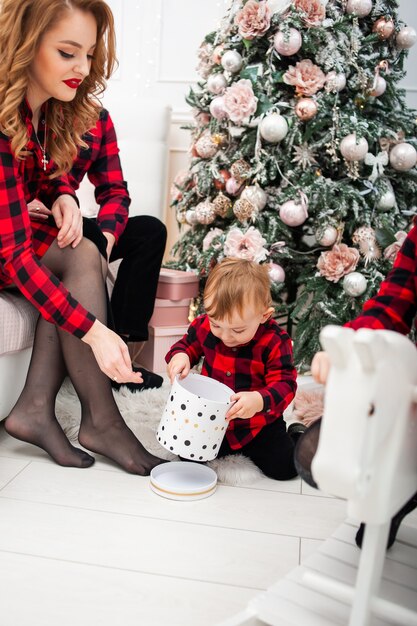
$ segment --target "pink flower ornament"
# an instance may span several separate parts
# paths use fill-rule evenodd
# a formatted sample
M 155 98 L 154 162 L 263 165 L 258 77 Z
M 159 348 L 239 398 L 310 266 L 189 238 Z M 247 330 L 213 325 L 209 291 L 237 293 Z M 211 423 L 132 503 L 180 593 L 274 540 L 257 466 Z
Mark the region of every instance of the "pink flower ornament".
M 320 274 L 329 281 L 336 283 L 345 275 L 355 270 L 360 257 L 359 251 L 355 248 L 350 248 L 345 244 L 335 244 L 332 249 L 321 253 L 317 265 Z
M 256 0 L 248 0 L 240 11 L 236 15 L 234 21 L 238 28 L 239 33 L 242 38 L 250 40 L 262 35 L 269 29 L 271 20 L 271 12 L 268 5 L 265 1 L 259 2 Z
M 259 263 L 265 259 L 269 253 L 265 247 L 266 241 L 255 227 L 252 226 L 244 233 L 237 227 L 231 229 L 227 235 L 224 246 L 224 252 L 225 256 L 245 259 Z
M 311 60 L 308 59 L 297 62 L 295 66 L 290 66 L 283 77 L 284 82 L 295 87 L 297 95 L 311 96 L 324 87 L 326 80 L 326 76 L 321 69 L 317 65 L 313 64 Z
M 249 120 L 250 116 L 254 114 L 257 108 L 257 104 L 258 100 L 254 94 L 251 81 L 247 79 L 241 79 L 230 86 L 225 92 L 223 96 L 223 106 L 231 121 L 239 125 L 244 122 L 245 123 Z

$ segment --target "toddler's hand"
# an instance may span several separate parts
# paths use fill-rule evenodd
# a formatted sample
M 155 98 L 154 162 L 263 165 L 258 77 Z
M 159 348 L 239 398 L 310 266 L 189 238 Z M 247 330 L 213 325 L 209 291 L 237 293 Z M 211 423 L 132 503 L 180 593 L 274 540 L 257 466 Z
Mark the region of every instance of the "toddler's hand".
M 171 384 L 174 382 L 175 376 L 179 374 L 181 379 L 185 378 L 189 374 L 190 370 L 190 360 L 187 354 L 183 353 L 176 353 L 172 358 L 169 363 L 167 367 L 167 372 L 171 382 Z
M 311 366 L 311 372 L 313 377 L 316 382 L 322 384 L 326 384 L 331 364 L 329 357 L 327 353 L 323 351 L 318 351 L 313 358 Z
M 237 418 L 242 419 L 248 419 L 263 409 L 264 402 L 263 398 L 259 392 L 255 391 L 253 392 L 240 392 L 231 396 L 230 401 L 234 403 L 225 416 L 229 420 Z

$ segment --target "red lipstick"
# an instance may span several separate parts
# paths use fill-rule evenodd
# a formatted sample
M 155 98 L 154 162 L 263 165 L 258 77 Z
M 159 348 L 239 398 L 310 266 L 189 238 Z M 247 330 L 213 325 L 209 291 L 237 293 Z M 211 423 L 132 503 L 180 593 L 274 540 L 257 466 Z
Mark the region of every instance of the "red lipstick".
M 69 87 L 73 89 L 77 89 L 81 83 L 82 82 L 80 79 L 72 78 L 70 79 L 62 81 Z

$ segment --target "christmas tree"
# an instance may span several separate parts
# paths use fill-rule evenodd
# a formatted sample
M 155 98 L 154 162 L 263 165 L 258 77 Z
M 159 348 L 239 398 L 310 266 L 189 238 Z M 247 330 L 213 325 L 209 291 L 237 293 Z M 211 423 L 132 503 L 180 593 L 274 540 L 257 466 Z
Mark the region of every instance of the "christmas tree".
M 190 170 L 177 176 L 173 201 L 179 223 L 184 225 L 174 251 L 176 268 L 198 271 L 202 289 L 209 269 L 224 256 L 239 256 L 268 264 L 277 319 L 293 336 L 297 366 L 306 368 L 318 347 L 319 330 L 326 324 L 343 324 L 358 313 L 364 301 L 376 293 L 381 280 L 388 272 L 417 208 L 413 206 L 417 188 L 415 137 L 416 112 L 406 107 L 404 91 L 397 86 L 404 75 L 403 64 L 408 50 L 417 40 L 416 31 L 399 20 L 397 0 L 246 0 L 234 1 L 218 30 L 207 35 L 198 53 L 201 80 L 186 100 L 194 108 Z

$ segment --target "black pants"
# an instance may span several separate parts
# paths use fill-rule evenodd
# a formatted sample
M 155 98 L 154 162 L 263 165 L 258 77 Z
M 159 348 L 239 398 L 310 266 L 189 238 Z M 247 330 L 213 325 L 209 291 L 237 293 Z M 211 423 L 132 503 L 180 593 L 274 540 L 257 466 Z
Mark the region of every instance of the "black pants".
M 126 227 L 118 242 L 114 245 L 109 262 L 122 259 L 118 272 L 111 298 L 111 306 L 113 321 L 110 325 L 120 334 L 128 335 L 132 341 L 146 341 L 148 337 L 148 324 L 153 312 L 155 298 L 160 269 L 165 248 L 167 235 L 165 225 L 158 219 L 151 216 L 136 216 L 128 219 Z M 95 219 L 84 218 L 84 236 L 96 243 L 101 253 L 105 252 L 107 242 Z
M 256 466 L 267 476 L 276 480 L 288 480 L 298 475 L 294 465 L 294 442 L 290 436 L 286 431 L 286 425 L 282 417 L 274 422 L 264 427 L 252 441 L 239 450 L 232 450 L 226 439 L 224 439 L 219 451 L 218 458 L 228 455 L 241 454 L 251 459 Z

